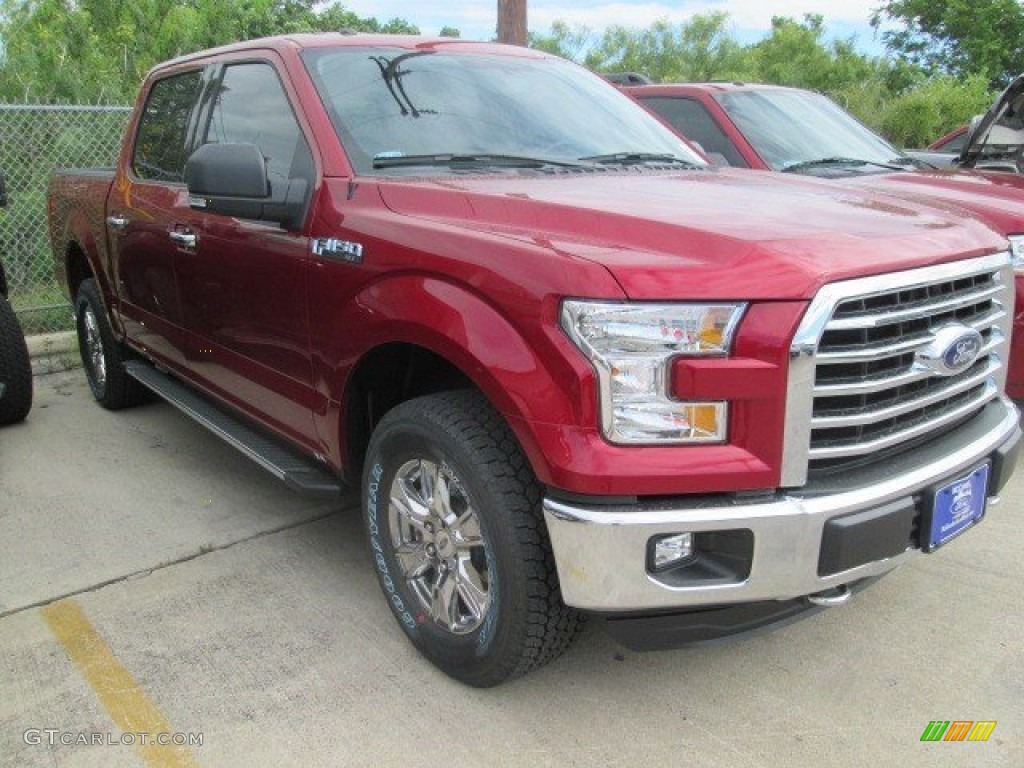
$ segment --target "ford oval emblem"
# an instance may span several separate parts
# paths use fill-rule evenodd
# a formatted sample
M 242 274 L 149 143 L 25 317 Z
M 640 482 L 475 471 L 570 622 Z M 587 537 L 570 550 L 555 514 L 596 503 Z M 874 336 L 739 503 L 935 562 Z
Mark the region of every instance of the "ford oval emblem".
M 935 332 L 932 340 L 927 347 L 917 352 L 916 362 L 933 373 L 942 376 L 951 376 L 966 370 L 977 360 L 983 345 L 983 338 L 978 331 L 961 323 L 952 323 L 941 327 Z

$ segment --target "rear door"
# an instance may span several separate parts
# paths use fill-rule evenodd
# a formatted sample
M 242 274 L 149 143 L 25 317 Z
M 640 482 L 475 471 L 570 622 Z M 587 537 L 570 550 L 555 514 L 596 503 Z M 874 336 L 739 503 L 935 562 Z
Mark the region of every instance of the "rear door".
M 182 311 L 175 272 L 176 241 L 172 239 L 180 221 L 191 216 L 184 179 L 184 167 L 194 142 L 199 101 L 206 85 L 206 73 L 202 67 L 171 73 L 154 81 L 146 98 L 126 165 L 122 165 L 108 198 L 106 222 L 115 290 L 119 298 L 121 316 L 130 339 L 164 362 L 178 364 L 183 361 L 182 336 Z

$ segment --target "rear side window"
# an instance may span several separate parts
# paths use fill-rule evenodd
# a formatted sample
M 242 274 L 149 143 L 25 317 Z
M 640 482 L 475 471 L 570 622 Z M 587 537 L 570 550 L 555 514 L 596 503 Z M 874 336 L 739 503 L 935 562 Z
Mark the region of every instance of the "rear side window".
M 741 167 L 749 167 L 735 146 L 707 110 L 699 101 L 687 98 L 667 97 L 650 97 L 641 99 L 643 103 L 669 123 L 675 129 L 689 139 L 699 144 L 707 153 L 718 154 L 724 157 L 730 166 Z
M 941 151 L 959 154 L 963 148 L 969 131 L 966 131 L 955 137 L 938 148 Z
M 205 143 L 250 143 L 259 147 L 266 160 L 268 175 L 273 188 L 286 185 L 288 181 L 298 178 L 312 182 L 313 172 L 312 154 L 290 105 L 288 98 L 273 67 L 264 63 L 245 63 L 226 66 L 223 78 L 216 90 Z
M 189 152 L 189 127 L 201 88 L 201 72 L 197 70 L 161 79 L 153 84 L 139 124 L 132 163 L 133 172 L 140 178 L 154 181 L 182 183 L 184 176 L 184 168 Z

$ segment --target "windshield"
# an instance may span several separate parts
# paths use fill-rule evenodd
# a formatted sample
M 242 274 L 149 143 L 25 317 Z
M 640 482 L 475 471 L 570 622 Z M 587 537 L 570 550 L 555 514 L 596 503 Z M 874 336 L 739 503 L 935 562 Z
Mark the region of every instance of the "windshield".
M 804 163 L 834 158 L 843 158 L 877 164 L 888 164 L 903 157 L 901 152 L 876 135 L 826 97 L 810 92 L 766 89 L 762 90 L 729 91 L 716 94 L 715 98 L 766 163 L 774 170 L 781 170 Z
M 703 166 L 705 162 L 647 112 L 602 79 L 573 64 L 559 59 L 450 51 L 378 47 L 372 48 L 308 49 L 302 56 L 352 164 L 359 173 L 400 173 L 411 168 L 421 174 L 434 162 L 472 158 L 485 164 L 496 158 L 494 168 L 509 168 L 517 157 L 550 161 L 554 164 L 593 165 L 593 158 L 622 157 L 624 164 L 657 161 L 653 156 L 676 158 Z M 415 159 L 424 158 L 421 168 Z

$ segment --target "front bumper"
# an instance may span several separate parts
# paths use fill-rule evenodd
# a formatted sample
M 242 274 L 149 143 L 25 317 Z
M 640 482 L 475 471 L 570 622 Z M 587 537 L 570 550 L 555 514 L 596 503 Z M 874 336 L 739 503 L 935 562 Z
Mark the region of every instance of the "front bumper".
M 730 604 L 792 599 L 824 592 L 888 572 L 921 550 L 916 537 L 928 488 L 956 479 L 986 461 L 992 462 L 987 501 L 991 507 L 1013 469 L 1021 439 L 1020 413 L 1005 397 L 989 404 L 966 424 L 918 448 L 875 465 L 813 480 L 798 490 L 749 497 L 721 495 L 606 505 L 547 495 L 543 507 L 558 570 L 563 600 L 572 607 L 611 614 L 697 609 Z M 662 573 L 652 573 L 647 566 L 651 538 L 682 532 L 704 535 L 726 554 L 707 557 L 704 565 L 685 566 Z

